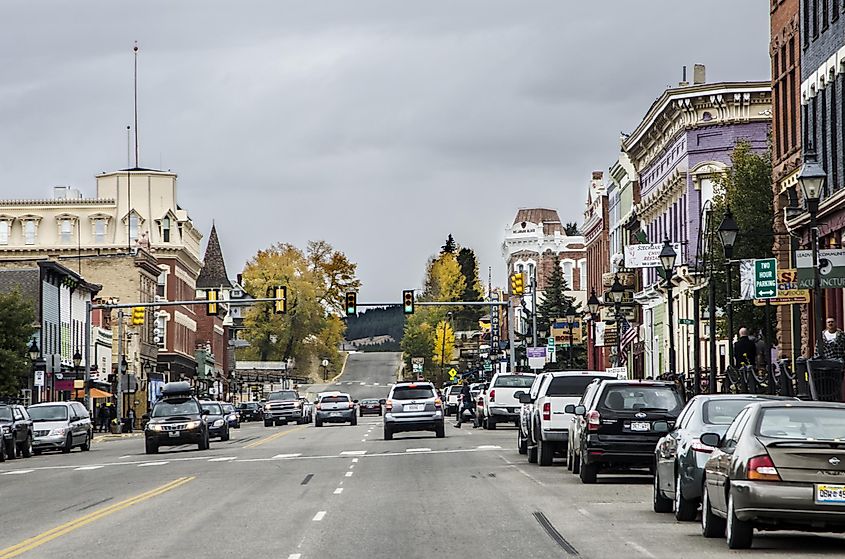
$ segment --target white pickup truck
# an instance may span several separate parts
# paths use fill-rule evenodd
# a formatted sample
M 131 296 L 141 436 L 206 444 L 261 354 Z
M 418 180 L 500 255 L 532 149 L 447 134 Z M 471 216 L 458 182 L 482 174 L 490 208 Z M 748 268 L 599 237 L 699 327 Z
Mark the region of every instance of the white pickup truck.
M 481 419 L 482 428 L 494 430 L 498 423 L 513 423 L 518 426 L 521 406 L 515 395 L 518 392 L 525 392 L 530 389 L 537 375 L 526 373 L 497 373 L 492 378 L 484 398 Z
M 565 414 L 565 405 L 570 404 L 577 404 L 587 386 L 595 379 L 616 379 L 614 374 L 592 371 L 563 371 L 542 373 L 528 390 L 523 392 L 518 399 L 524 405 L 530 407 L 530 418 L 525 418 L 526 436 L 528 461 L 532 463 L 536 462 L 541 466 L 550 466 L 556 453 L 565 454 L 567 449 L 571 414 Z

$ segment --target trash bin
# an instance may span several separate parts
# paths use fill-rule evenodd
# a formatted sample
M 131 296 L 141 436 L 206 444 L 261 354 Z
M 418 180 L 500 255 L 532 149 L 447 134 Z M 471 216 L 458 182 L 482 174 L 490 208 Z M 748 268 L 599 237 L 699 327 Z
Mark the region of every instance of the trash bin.
M 810 392 L 813 400 L 831 402 L 843 402 L 842 388 L 843 362 L 836 360 L 832 360 L 816 359 L 808 359 L 807 364 Z
M 795 359 L 795 370 L 796 392 L 797 397 L 803 400 L 808 400 L 812 399 L 809 383 L 807 364 L 808 359 L 802 356 Z
M 110 421 L 109 427 L 111 435 L 112 434 L 120 434 L 121 430 L 121 424 L 117 423 L 116 420 L 114 421 Z

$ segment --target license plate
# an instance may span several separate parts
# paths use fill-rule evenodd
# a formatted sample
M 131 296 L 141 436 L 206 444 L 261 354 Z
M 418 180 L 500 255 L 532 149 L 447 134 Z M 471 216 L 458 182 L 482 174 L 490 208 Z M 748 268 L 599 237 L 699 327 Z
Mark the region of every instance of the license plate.
M 179 437 L 180 433 L 178 432 L 169 432 L 169 437 L 174 438 Z
M 845 485 L 820 484 L 816 484 L 815 489 L 815 503 L 838 504 L 845 504 Z
M 417 411 L 424 411 L 426 405 L 422 404 L 410 404 L 403 407 L 404 411 L 414 412 Z
M 341 415 L 340 412 L 331 412 L 330 415 L 330 417 L 339 417 Z
M 652 428 L 650 422 L 632 422 L 630 426 L 631 431 L 648 431 Z

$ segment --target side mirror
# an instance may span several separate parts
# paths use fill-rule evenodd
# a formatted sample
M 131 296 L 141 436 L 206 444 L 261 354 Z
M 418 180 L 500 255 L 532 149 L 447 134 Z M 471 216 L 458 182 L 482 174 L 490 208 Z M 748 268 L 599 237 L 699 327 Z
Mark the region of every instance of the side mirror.
M 530 394 L 527 394 L 523 392 L 518 392 L 517 397 L 518 401 L 522 404 L 528 404 L 532 401 L 531 400 Z
M 386 399 L 380 399 L 379 401 L 380 405 L 385 405 L 386 403 Z
M 585 406 L 581 405 L 577 405 L 574 410 L 574 414 L 578 416 L 583 416 L 586 414 L 586 410 Z
M 147 420 L 151 419 L 150 418 L 150 415 L 146 413 L 142 415 L 142 419 Z
M 575 414 L 575 407 L 577 407 L 573 404 L 569 404 L 565 406 L 564 411 L 565 413 L 570 414 Z
M 700 442 L 705 445 L 712 447 L 719 447 L 721 442 L 721 436 L 716 433 L 703 433 L 699 438 Z
M 659 433 L 669 433 L 669 424 L 665 421 L 657 421 L 653 423 L 652 429 L 656 432 Z
M 210 414 L 210 410 L 204 409 L 202 410 L 201 411 L 201 416 L 206 416 Z

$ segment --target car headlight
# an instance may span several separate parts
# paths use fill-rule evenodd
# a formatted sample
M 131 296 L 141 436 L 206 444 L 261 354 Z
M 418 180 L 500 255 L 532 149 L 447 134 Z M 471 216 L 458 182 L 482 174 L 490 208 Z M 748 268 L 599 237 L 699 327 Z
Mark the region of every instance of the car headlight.
M 224 420 L 222 419 L 217 419 L 219 420 L 215 420 L 212 425 L 214 427 L 219 427 L 223 426 L 224 422 Z
M 64 436 L 67 432 L 67 428 L 56 428 L 58 429 L 54 429 L 51 431 L 51 435 L 56 436 Z
M 149 429 L 153 430 L 154 431 L 162 431 L 163 428 L 161 424 L 152 424 L 148 425 Z
M 200 425 L 200 421 L 191 421 L 186 424 L 185 428 L 189 430 L 198 428 Z
M 10 433 L 11 430 L 9 426 L 2 426 L 2 431 L 5 435 L 6 434 Z

